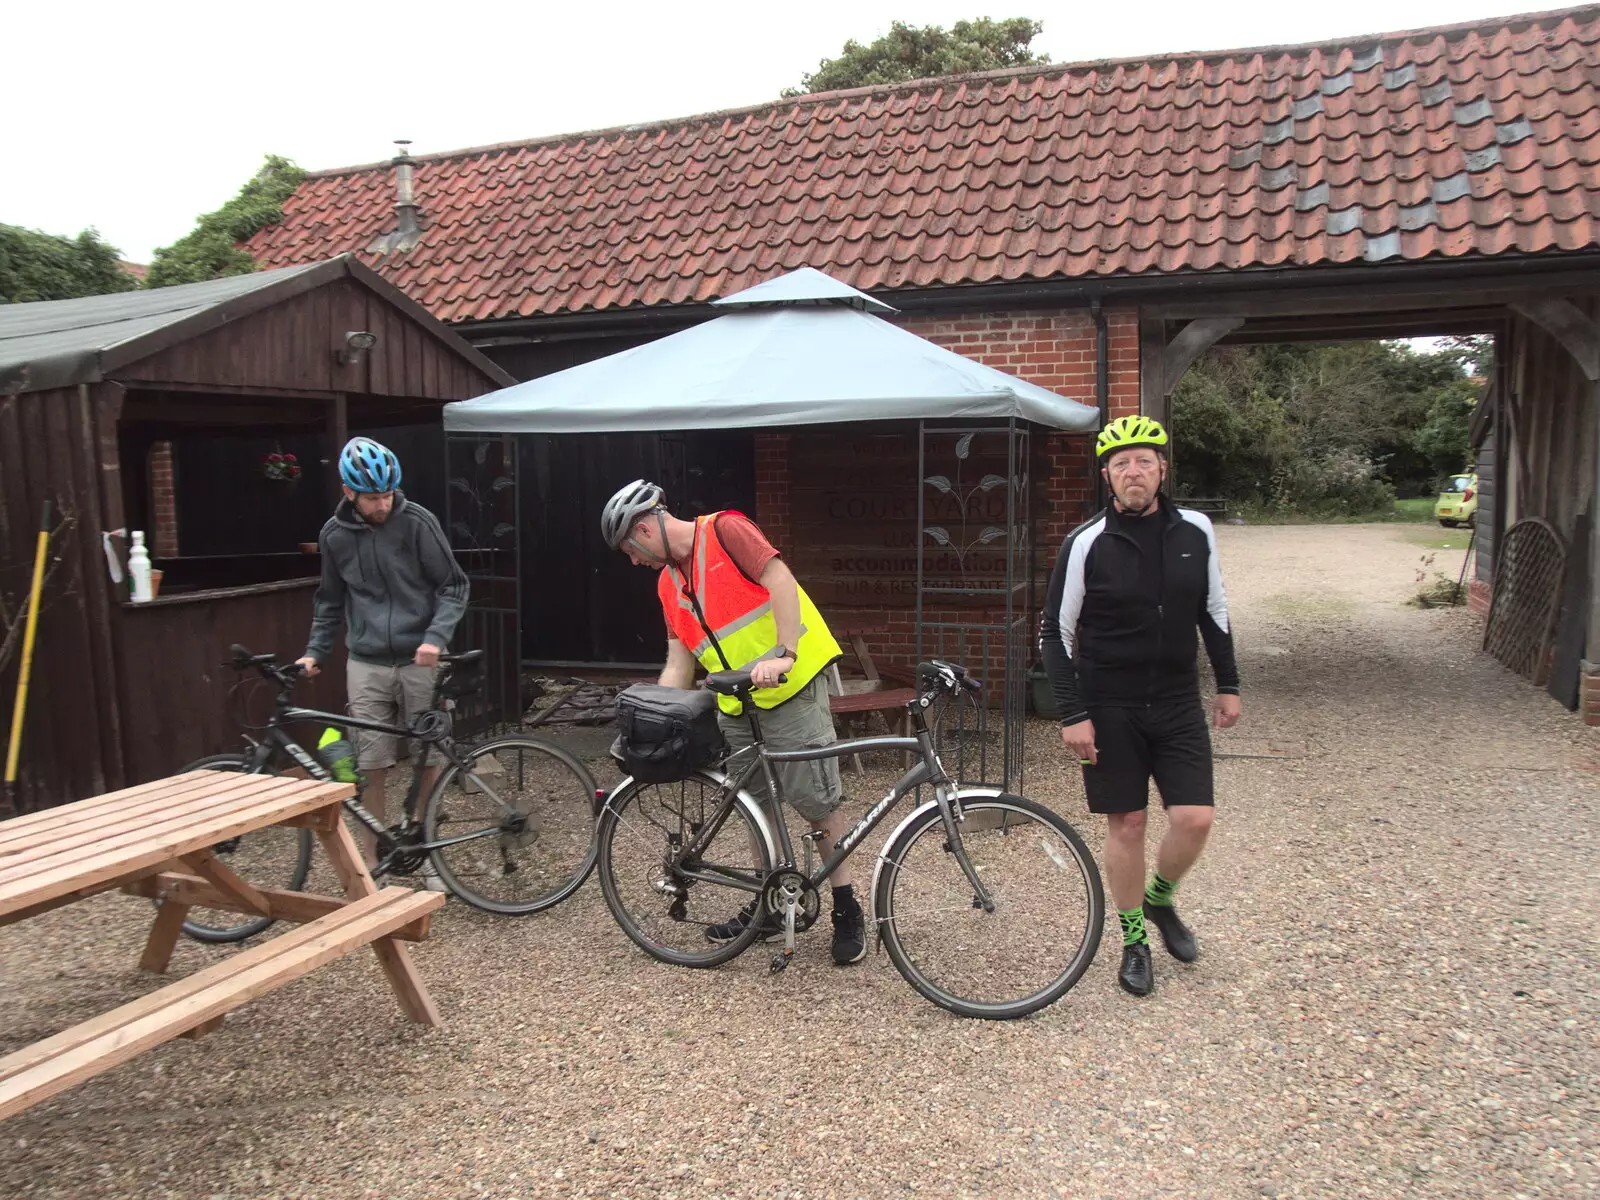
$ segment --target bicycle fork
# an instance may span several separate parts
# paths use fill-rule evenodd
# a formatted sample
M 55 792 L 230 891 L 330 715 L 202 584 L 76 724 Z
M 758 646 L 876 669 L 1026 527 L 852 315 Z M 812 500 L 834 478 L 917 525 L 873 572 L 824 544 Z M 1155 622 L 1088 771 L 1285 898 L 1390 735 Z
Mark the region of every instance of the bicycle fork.
M 959 809 L 959 802 L 952 787 L 947 783 L 940 783 L 935 786 L 935 796 L 944 826 L 948 848 L 959 864 L 974 892 L 972 907 L 981 909 L 987 913 L 994 913 L 996 905 L 969 858 L 960 835 L 959 825 L 964 822 L 964 816 Z

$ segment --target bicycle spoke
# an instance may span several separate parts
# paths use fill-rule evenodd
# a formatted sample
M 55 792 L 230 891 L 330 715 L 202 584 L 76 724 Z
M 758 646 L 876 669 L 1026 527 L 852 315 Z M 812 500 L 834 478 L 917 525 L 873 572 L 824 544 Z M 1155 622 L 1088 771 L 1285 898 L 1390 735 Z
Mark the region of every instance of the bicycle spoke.
M 904 831 L 885 852 L 887 878 L 879 898 L 881 929 L 897 966 L 920 992 L 944 1006 L 973 1015 L 1016 1016 L 1050 1002 L 1076 980 L 1097 946 L 1104 905 L 1097 873 L 1085 849 L 1021 801 L 969 801 L 967 813 L 982 812 L 984 820 L 964 822 L 960 843 L 995 905 L 991 913 L 975 903 L 974 889 L 948 844 L 936 812 Z
M 724 799 L 722 790 L 709 780 L 697 778 L 681 784 L 629 785 L 611 800 L 601 851 L 601 874 L 608 904 L 628 935 L 655 956 L 686 965 L 706 965 L 730 953 L 706 937 L 712 927 L 728 923 L 757 897 L 753 881 L 741 886 L 733 877 L 736 872 L 748 882 L 765 878 L 764 852 L 754 848 L 755 828 L 742 808 L 734 807 L 732 815 L 712 826 Z M 687 868 L 678 866 L 686 844 L 704 842 Z
M 463 753 L 464 766 L 450 770 L 428 804 L 424 835 L 432 860 L 445 884 L 475 906 L 502 913 L 534 912 L 560 900 L 581 882 L 593 861 L 593 783 L 580 766 L 534 739 L 502 738 Z

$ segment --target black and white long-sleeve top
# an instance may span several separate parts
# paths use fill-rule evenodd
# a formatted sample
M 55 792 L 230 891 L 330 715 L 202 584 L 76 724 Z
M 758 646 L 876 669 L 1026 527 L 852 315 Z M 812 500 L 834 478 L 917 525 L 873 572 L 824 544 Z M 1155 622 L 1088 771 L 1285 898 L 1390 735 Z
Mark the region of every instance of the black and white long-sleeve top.
M 1085 719 L 1091 706 L 1141 706 L 1195 696 L 1198 690 L 1197 629 L 1205 643 L 1219 692 L 1237 694 L 1240 688 L 1213 526 L 1204 514 L 1177 507 L 1164 497 L 1157 512 L 1147 517 L 1122 514 L 1112 505 L 1073 531 L 1065 540 L 1051 578 L 1040 626 L 1040 649 L 1062 725 Z M 1133 525 L 1144 521 L 1159 522 L 1159 528 Z

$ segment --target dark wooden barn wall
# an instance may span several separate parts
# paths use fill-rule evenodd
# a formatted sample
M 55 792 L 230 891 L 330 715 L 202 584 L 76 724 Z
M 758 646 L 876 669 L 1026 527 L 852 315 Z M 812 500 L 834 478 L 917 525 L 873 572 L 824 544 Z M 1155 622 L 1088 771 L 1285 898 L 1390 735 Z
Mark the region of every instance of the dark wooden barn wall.
M 1478 453 L 1477 468 L 1479 483 L 1479 504 L 1475 538 L 1475 578 L 1486 584 L 1492 584 L 1494 551 L 1498 541 L 1496 525 L 1497 501 L 1499 490 L 1497 478 L 1500 439 L 1499 435 L 1500 419 L 1498 415 L 1492 422 Z
M 78 526 L 51 551 L 64 556 L 41 607 L 20 763 L 18 806 L 25 811 L 120 786 L 125 778 L 117 707 L 113 696 L 112 593 L 100 542 L 102 494 L 101 460 L 108 444 L 114 462 L 116 435 L 101 422 L 96 405 L 110 390 L 103 385 L 93 389 L 86 386 L 0 398 L 0 588 L 19 607 L 28 590 L 42 505 L 48 498 L 56 514 L 72 513 Z M 0 743 L 8 740 L 20 658 L 0 679 L 4 729 Z
M 1565 539 L 1571 536 L 1575 519 L 1588 503 L 1593 489 L 1596 433 L 1594 391 L 1569 353 L 1550 335 L 1537 326 L 1519 319 L 1513 328 L 1514 358 L 1510 419 L 1513 431 L 1510 449 L 1517 457 L 1516 486 L 1507 521 L 1533 516 L 1545 518 Z M 1600 303 L 1589 302 L 1586 309 L 1592 317 L 1600 308 Z
M 116 372 L 125 380 L 337 392 L 444 401 L 470 398 L 499 387 L 425 327 L 352 280 L 343 279 L 295 297 L 170 348 Z M 336 360 L 346 331 L 368 331 L 377 335 L 378 343 L 358 364 L 343 366 Z
M 237 715 L 258 724 L 270 715 L 273 692 L 264 684 L 252 684 L 242 711 L 229 713 L 228 692 L 240 676 L 224 665 L 230 645 L 237 642 L 257 653 L 273 652 L 290 661 L 302 654 L 310 625 L 315 580 L 272 585 L 249 593 L 217 595 L 202 599 L 200 594 L 123 608 L 118 651 L 118 675 L 130 781 L 142 781 L 170 773 L 200 756 L 238 748 L 241 740 Z M 334 653 L 317 679 L 296 689 L 295 703 L 339 712 L 345 710 L 344 659 L 342 649 Z

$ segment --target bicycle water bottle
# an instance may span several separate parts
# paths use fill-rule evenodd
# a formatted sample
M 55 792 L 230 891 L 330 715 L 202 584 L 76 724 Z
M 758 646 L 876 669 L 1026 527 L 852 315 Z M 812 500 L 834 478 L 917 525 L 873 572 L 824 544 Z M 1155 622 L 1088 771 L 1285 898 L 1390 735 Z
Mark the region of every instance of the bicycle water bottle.
M 336 727 L 327 727 L 319 740 L 317 747 L 318 755 L 338 782 L 357 783 L 361 780 L 356 770 L 355 747 L 345 735 L 344 731 Z

